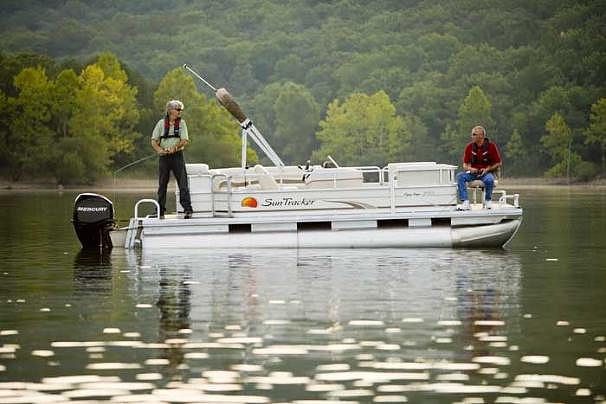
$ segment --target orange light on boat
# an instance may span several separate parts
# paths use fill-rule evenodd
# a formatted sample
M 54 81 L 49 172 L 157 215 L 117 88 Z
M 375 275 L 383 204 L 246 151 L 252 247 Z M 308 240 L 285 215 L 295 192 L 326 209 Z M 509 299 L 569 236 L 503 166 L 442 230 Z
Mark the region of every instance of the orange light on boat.
M 258 203 L 256 199 L 252 197 L 247 197 L 243 199 L 242 198 L 241 205 L 243 207 L 256 208 L 258 205 Z

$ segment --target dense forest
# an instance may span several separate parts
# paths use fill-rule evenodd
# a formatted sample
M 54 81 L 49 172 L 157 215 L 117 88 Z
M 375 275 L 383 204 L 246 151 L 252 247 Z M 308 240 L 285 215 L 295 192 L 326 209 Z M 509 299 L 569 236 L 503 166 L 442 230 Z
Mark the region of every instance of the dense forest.
M 168 98 L 182 98 L 192 142 L 187 154 L 188 161 L 206 161 L 212 166 L 237 164 L 239 157 L 238 125 L 214 100 L 211 92 L 179 66 L 191 64 L 216 86 L 228 89 L 287 163 L 322 162 L 328 153 L 341 163 L 383 165 L 390 161 L 437 161 L 458 164 L 472 126 L 482 123 L 503 154 L 505 176 L 568 176 L 585 181 L 606 174 L 606 1 L 523 0 L 348 0 L 330 1 L 308 0 L 177 0 L 167 1 L 85 0 L 4 0 L 0 12 L 0 111 L 4 118 L 0 126 L 0 173 L 15 180 L 45 176 L 61 183 L 90 182 L 152 152 L 149 136 Z

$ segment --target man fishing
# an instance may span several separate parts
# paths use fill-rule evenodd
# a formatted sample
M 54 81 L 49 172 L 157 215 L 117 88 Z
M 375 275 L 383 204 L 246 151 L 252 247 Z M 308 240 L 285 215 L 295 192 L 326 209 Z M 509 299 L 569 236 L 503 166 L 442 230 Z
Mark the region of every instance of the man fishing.
M 484 183 L 485 193 L 484 207 L 487 209 L 492 209 L 492 193 L 494 185 L 494 175 L 491 173 L 501 166 L 501 158 L 495 143 L 490 142 L 486 135 L 486 129 L 482 126 L 476 126 L 472 129 L 471 136 L 471 142 L 466 146 L 463 157 L 463 168 L 465 171 L 457 174 L 458 195 L 462 205 L 458 205 L 458 210 L 469 210 L 471 209 L 467 191 L 466 183 L 475 180 L 479 180 Z
M 151 144 L 153 148 L 159 156 L 159 174 L 158 203 L 160 207 L 160 219 L 164 219 L 164 215 L 166 210 L 166 194 L 171 170 L 179 186 L 180 203 L 184 210 L 184 219 L 191 219 L 193 212 L 183 151 L 189 140 L 186 122 L 180 117 L 184 107 L 182 102 L 178 100 L 171 100 L 166 105 L 166 116 L 158 121 L 152 133 Z

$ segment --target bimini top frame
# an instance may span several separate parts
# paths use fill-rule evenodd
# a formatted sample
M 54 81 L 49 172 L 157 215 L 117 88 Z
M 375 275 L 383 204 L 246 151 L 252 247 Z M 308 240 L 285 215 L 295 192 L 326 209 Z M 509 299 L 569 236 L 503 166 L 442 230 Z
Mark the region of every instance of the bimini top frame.
M 284 167 L 284 163 L 255 126 L 253 122 L 244 114 L 233 98 L 225 88 L 221 88 L 217 89 L 188 65 L 184 63 L 183 67 L 215 92 L 215 96 L 221 105 L 223 105 L 238 121 L 242 129 L 242 145 L 241 164 L 244 169 L 247 163 L 246 159 L 247 137 L 251 138 L 276 167 Z

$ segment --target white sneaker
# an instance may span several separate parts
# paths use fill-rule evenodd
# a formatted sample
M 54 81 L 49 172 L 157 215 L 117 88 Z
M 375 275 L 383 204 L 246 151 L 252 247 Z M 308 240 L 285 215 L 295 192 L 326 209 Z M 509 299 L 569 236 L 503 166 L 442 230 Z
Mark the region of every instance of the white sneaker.
M 492 201 L 490 200 L 486 200 L 484 204 L 485 209 L 492 209 Z
M 471 208 L 469 200 L 463 200 L 461 204 L 457 206 L 457 210 L 463 211 L 470 210 Z

